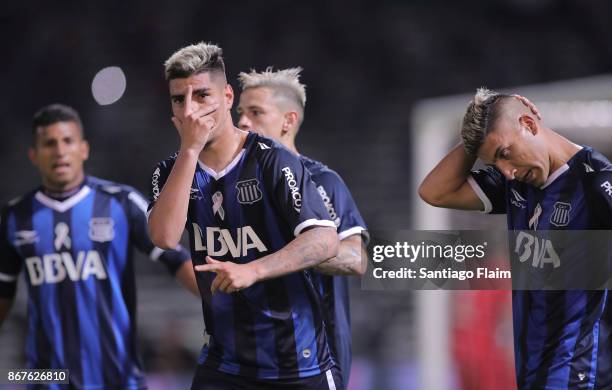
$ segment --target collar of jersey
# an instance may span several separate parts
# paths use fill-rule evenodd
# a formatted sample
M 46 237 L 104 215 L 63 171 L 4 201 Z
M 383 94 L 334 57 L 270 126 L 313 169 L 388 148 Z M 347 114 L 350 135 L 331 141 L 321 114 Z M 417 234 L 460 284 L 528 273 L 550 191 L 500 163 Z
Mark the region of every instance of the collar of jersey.
M 58 212 L 64 212 L 68 210 L 77 204 L 82 200 L 89 194 L 91 190 L 89 186 L 84 185 L 78 192 L 64 200 L 60 201 L 54 199 L 46 195 L 42 191 L 38 191 L 35 195 L 35 198 L 41 203 L 46 206 Z
M 586 151 L 585 147 L 581 146 L 581 149 L 576 152 L 570 159 L 569 161 L 560 167 L 551 174 L 549 176 L 544 184 L 539 188 L 542 190 L 549 186 L 551 184 L 564 173 L 569 169 L 569 164 L 581 154 L 581 152 Z
M 198 163 L 201 169 L 202 169 L 216 180 L 218 180 L 224 176 L 232 170 L 238 163 L 246 151 L 244 147 L 229 164 L 225 168 L 218 172 L 216 172 L 211 168 L 204 164 L 202 161 L 198 160 Z

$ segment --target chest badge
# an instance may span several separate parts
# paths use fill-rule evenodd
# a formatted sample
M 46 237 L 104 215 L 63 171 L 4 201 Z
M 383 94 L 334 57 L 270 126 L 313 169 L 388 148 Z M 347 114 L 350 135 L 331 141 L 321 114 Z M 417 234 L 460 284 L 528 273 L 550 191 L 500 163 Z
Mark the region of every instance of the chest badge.
M 102 217 L 98 217 L 96 218 L 92 218 L 89 222 L 89 237 L 92 241 L 101 242 L 108 242 L 113 240 L 115 236 L 114 221 L 112 218 Z
M 567 226 L 570 220 L 571 204 L 563 202 L 556 202 L 554 205 L 554 209 L 551 215 L 550 219 L 550 223 L 558 227 Z
M 239 203 L 244 204 L 252 204 L 262 199 L 262 193 L 259 187 L 259 181 L 256 179 L 250 179 L 248 180 L 241 181 L 236 184 L 237 194 L 237 199 Z
M 212 195 L 212 199 L 213 205 L 212 204 L 213 215 L 217 215 L 218 214 L 222 221 L 223 219 L 224 221 L 225 212 L 222 205 L 223 201 L 223 195 L 221 191 L 217 191 Z

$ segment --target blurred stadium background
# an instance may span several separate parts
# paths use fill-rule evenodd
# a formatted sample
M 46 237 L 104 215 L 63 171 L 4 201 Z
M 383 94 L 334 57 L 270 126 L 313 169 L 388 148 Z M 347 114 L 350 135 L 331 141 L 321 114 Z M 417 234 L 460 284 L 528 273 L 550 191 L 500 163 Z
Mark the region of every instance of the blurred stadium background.
M 166 84 L 163 79 L 162 63 L 176 48 L 202 40 L 217 43 L 224 49 L 229 80 L 236 90 L 238 72 L 252 68 L 302 66 L 308 95 L 306 118 L 297 142 L 301 152 L 326 163 L 343 175 L 371 229 L 503 228 L 504 222 L 474 214 L 443 212 L 424 205 L 415 194 L 419 180 L 457 140 L 458 123 L 472 92 L 481 85 L 523 94 L 539 105 L 546 123 L 578 142 L 589 143 L 612 158 L 612 75 L 612 23 L 612 4 L 604 0 L 470 0 L 461 2 L 416 0 L 281 2 L 213 2 L 189 0 L 178 3 L 148 1 L 66 2 L 11 2 L 3 5 L 0 22 L 3 57 L 0 79 L 5 95 L 0 106 L 0 163 L 4 168 L 0 185 L 0 202 L 5 202 L 38 185 L 38 177 L 25 156 L 31 140 L 30 119 L 35 110 L 46 104 L 59 101 L 73 106 L 81 112 L 92 152 L 86 168 L 90 174 L 132 185 L 146 193 L 153 165 L 174 151 L 179 142 L 172 124 Z M 362 292 L 356 278 L 352 287 L 354 361 L 350 389 L 502 389 L 514 387 L 509 292 Z M 160 266 L 141 256 L 137 259 L 141 345 L 151 389 L 186 388 L 190 383 L 203 331 L 199 301 L 180 289 Z M 0 368 L 23 367 L 26 295 L 22 283 L 19 298 L 0 332 Z M 96 76 L 104 67 L 117 67 Z

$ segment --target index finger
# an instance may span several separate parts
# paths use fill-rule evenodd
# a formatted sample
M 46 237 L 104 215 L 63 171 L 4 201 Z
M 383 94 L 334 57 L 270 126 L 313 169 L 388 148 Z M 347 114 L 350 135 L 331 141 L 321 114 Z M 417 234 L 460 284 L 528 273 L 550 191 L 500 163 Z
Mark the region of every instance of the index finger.
M 184 113 L 183 111 L 184 117 L 185 117 L 191 113 L 191 104 L 193 87 L 189 84 L 187 90 L 185 97 L 184 98 Z
M 222 269 L 222 264 L 216 263 L 212 263 L 214 264 L 209 264 L 197 265 L 193 268 L 197 271 L 202 272 L 216 272 L 221 269 Z

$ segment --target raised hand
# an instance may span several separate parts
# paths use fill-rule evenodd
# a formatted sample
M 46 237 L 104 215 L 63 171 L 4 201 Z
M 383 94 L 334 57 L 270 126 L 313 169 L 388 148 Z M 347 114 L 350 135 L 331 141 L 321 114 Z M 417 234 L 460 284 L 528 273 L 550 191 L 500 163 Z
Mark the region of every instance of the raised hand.
M 193 87 L 189 85 L 185 96 L 182 118 L 173 115 L 172 120 L 181 138 L 181 149 L 188 149 L 193 150 L 198 153 L 203 149 L 211 133 L 216 125 L 216 121 L 210 114 L 214 113 L 219 106 L 218 102 L 208 105 L 204 105 L 193 111 L 192 99 Z

